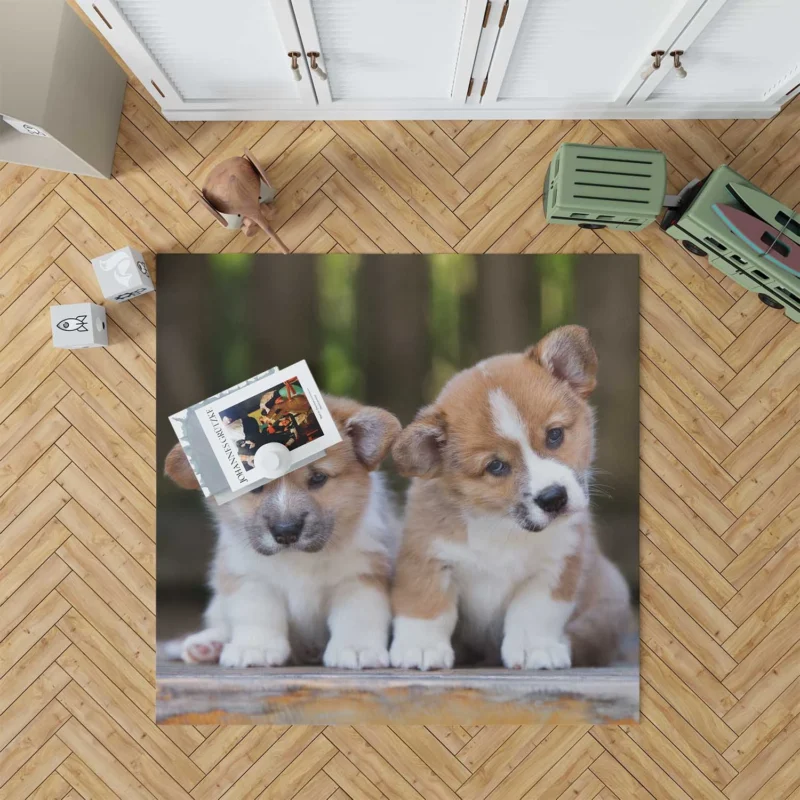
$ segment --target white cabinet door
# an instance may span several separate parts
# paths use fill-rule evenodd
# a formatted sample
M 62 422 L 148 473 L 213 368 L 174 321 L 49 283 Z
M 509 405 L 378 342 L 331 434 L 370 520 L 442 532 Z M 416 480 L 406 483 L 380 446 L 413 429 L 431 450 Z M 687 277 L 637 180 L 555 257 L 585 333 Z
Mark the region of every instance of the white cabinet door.
M 165 110 L 191 111 L 192 107 L 207 110 L 290 109 L 305 106 L 314 107 L 316 102 L 304 60 L 299 58 L 300 81 L 291 68 L 290 52 L 300 53 L 301 45 L 288 0 L 107 0 L 78 0 L 83 9 Z
M 447 106 L 454 103 L 463 105 L 487 0 L 313 0 L 291 0 L 306 57 L 318 52 L 317 63 L 328 78 L 314 72 L 312 79 L 320 107 L 406 109 Z
M 797 91 L 800 80 L 800 0 L 713 0 L 704 11 L 713 10 L 714 14 L 701 26 L 694 22 L 671 43 L 669 50 L 684 50 L 681 61 L 686 73 L 686 78 L 680 78 L 670 59 L 636 95 L 633 104 L 646 105 L 681 104 L 704 106 L 714 103 L 780 103 Z
M 510 0 L 504 27 L 499 33 L 481 105 L 491 104 L 503 108 L 530 106 L 555 109 L 606 108 L 610 105 L 625 103 L 641 83 L 640 75 L 651 51 L 659 49 L 659 43 L 676 35 L 691 17 L 703 0 L 566 0 Z

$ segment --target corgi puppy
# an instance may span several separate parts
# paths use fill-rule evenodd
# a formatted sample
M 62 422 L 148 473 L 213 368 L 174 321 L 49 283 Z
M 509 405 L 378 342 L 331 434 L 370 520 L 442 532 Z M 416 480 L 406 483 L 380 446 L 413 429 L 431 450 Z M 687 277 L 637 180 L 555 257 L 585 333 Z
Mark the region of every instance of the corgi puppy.
M 219 537 L 209 577 L 213 595 L 205 615 L 205 629 L 183 640 L 181 656 L 187 662 L 217 662 L 226 667 L 274 666 L 323 662 L 326 666 L 356 669 L 389 666 L 388 641 L 391 620 L 389 587 L 400 531 L 381 475 L 375 472 L 402 428 L 398 419 L 387 411 L 342 398 L 326 397 L 326 403 L 344 439 L 321 459 L 220 506 L 212 500 L 206 503 L 216 522 Z M 198 483 L 180 445 L 174 446 L 166 460 L 165 473 L 181 487 L 198 489 Z
M 587 401 L 596 383 L 597 359 L 586 328 L 566 325 L 553 331 L 524 353 L 494 356 L 452 377 L 433 405 L 422 409 L 393 445 L 393 458 L 401 472 L 413 477 L 393 590 L 394 634 L 390 653 L 392 666 L 423 669 L 451 668 L 456 660 L 476 659 L 510 668 L 543 669 L 607 664 L 615 658 L 630 615 L 628 586 L 617 568 L 601 553 L 591 527 L 588 486 L 593 453 L 593 413 Z

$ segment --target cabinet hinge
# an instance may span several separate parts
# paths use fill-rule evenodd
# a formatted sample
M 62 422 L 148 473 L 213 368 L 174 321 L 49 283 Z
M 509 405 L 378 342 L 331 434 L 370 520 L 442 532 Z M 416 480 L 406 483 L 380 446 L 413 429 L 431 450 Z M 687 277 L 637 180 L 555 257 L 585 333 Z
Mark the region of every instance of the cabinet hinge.
M 468 88 L 466 95 L 468 97 L 471 95 L 474 83 L 474 79 L 472 76 L 469 81 Z
M 487 76 L 484 80 L 480 93 L 480 97 L 483 97 L 486 91 L 488 82 L 488 74 Z
M 505 22 L 509 6 L 509 0 L 506 1 L 502 9 L 501 16 L 499 22 L 499 28 L 502 28 Z
M 487 0 L 487 2 L 484 14 L 482 25 L 483 28 L 486 28 L 491 9 L 491 0 Z

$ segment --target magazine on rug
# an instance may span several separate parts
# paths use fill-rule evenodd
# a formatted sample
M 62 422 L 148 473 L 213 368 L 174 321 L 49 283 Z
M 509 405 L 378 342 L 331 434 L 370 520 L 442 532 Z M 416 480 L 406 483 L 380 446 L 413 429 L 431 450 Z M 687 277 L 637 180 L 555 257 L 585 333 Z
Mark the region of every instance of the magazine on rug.
M 212 496 L 220 503 L 227 502 L 242 493 L 264 485 L 275 477 L 267 461 L 259 456 L 267 452 L 285 455 L 279 472 L 286 474 L 323 456 L 327 448 L 342 440 L 306 361 L 301 361 L 281 370 L 274 368 L 171 416 L 170 420 L 206 496 Z

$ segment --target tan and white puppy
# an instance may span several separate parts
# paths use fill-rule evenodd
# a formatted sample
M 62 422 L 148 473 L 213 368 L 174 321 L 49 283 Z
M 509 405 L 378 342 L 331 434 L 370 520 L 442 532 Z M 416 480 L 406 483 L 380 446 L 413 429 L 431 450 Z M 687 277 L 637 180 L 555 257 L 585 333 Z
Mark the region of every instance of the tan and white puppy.
M 317 663 L 351 669 L 389 666 L 388 645 L 390 622 L 389 585 L 400 532 L 382 476 L 375 471 L 401 430 L 400 422 L 386 410 L 361 405 L 349 399 L 326 397 L 326 402 L 344 440 L 328 450 L 324 458 L 220 506 L 210 500 L 207 504 L 217 523 L 218 541 L 209 579 L 213 595 L 205 615 L 205 629 L 184 639 L 181 656 L 187 662 L 217 662 L 226 667 L 271 666 Z M 183 488 L 200 488 L 179 444 L 175 446 L 166 458 L 165 473 Z
M 608 664 L 616 656 L 621 636 L 630 620 L 628 587 L 617 568 L 601 553 L 591 528 L 588 483 L 593 454 L 593 413 L 586 399 L 596 384 L 597 358 L 585 328 L 567 325 L 553 331 L 526 352 L 492 357 L 452 377 L 433 405 L 422 409 L 394 444 L 393 455 L 400 471 L 413 478 L 393 591 L 394 635 L 390 653 L 392 666 L 425 669 L 449 668 L 466 656 L 507 667 L 535 669 Z

